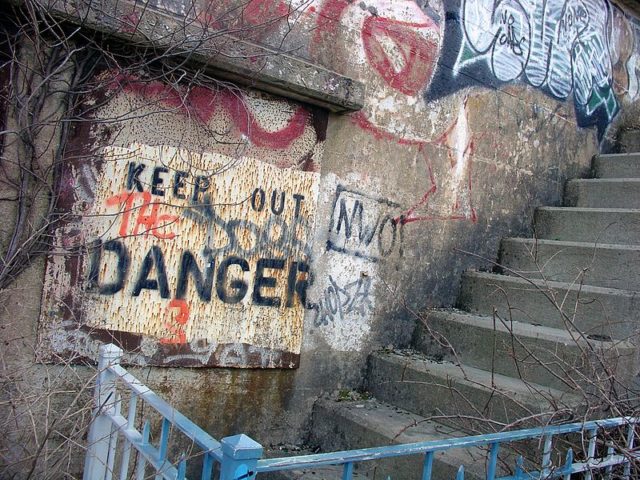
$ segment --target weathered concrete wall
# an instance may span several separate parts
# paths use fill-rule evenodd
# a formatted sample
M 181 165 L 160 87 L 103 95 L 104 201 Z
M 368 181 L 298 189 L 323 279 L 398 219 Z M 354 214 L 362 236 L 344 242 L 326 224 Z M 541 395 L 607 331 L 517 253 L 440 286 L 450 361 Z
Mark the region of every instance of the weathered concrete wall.
M 587 175 L 593 153 L 610 147 L 635 108 L 640 89 L 640 30 L 635 19 L 603 0 L 502 2 L 472 1 L 313 0 L 309 2 L 253 1 L 244 7 L 244 19 L 223 17 L 219 1 L 190 10 L 172 2 L 157 5 L 214 27 L 235 29 L 255 41 L 276 46 L 362 81 L 366 86 L 365 108 L 353 115 L 334 115 L 274 97 L 208 84 L 190 89 L 108 71 L 107 92 L 85 98 L 89 121 L 74 131 L 62 190 L 69 196 L 66 206 L 81 217 L 57 238 L 68 250 L 101 238 L 102 250 L 92 250 L 72 264 L 54 256 L 45 268 L 36 264 L 25 276 L 46 280 L 40 318 L 32 301 L 28 310 L 7 302 L 3 317 L 32 332 L 40 325 L 39 353 L 43 358 L 92 356 L 99 342 L 114 337 L 132 352 L 127 360 L 142 365 L 221 365 L 298 368 L 256 369 L 135 367 L 148 384 L 216 437 L 241 431 L 266 444 L 303 442 L 312 402 L 325 391 L 358 386 L 367 353 L 382 346 L 408 343 L 417 313 L 429 306 L 450 305 L 456 297 L 460 273 L 471 265 L 491 266 L 501 236 L 529 234 L 534 207 L 559 203 L 566 178 Z M 224 195 L 213 196 L 213 213 L 176 196 L 174 171 L 206 171 L 201 161 L 225 164 L 210 183 L 223 185 Z M 268 235 L 247 236 L 248 229 L 281 231 L 283 224 L 266 219 L 305 220 L 296 244 L 276 245 Z M 211 284 L 199 248 L 223 240 L 231 221 L 247 221 L 242 234 L 212 255 Z M 203 155 L 187 169 L 167 162 L 168 148 Z M 216 287 L 220 263 L 231 256 L 247 261 L 235 264 L 234 278 L 222 277 L 220 290 Z M 185 250 L 192 252 L 202 277 L 180 272 Z M 21 302 L 41 296 L 43 285 L 20 283 Z M 132 253 L 127 278 L 118 267 L 123 247 Z M 145 192 L 160 206 L 143 214 Z M 127 198 L 114 199 L 123 190 L 141 197 L 127 207 Z M 144 173 L 131 177 L 131 164 L 146 163 Z M 269 273 L 256 277 L 259 259 L 277 260 L 262 265 Z M 192 193 L 199 181 L 186 179 L 183 189 Z M 154 244 L 163 252 L 165 275 L 161 270 Z M 32 362 L 32 354 L 22 351 L 21 362 Z M 105 160 L 105 154 L 125 154 L 124 158 Z M 105 247 L 105 242 L 116 239 L 122 247 Z M 184 215 L 194 209 L 200 223 Z M 123 212 L 133 210 L 125 226 Z M 180 277 L 187 286 L 179 293 Z

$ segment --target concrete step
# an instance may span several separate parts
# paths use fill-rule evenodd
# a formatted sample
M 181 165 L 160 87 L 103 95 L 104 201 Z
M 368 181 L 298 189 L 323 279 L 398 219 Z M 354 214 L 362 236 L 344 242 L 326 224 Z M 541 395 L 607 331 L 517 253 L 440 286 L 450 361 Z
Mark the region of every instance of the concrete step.
M 628 268 L 633 265 L 640 265 L 640 246 L 604 244 L 520 238 L 504 238 L 501 243 L 499 261 L 501 273 L 535 279 L 546 279 L 551 281 L 581 283 L 595 286 L 636 291 L 640 291 L 640 269 Z
M 621 129 L 617 134 L 616 142 L 620 152 L 636 152 L 640 151 L 640 132 L 636 129 Z
M 468 271 L 463 274 L 460 294 L 458 300 L 458 307 L 471 313 L 491 316 L 495 311 L 499 317 L 506 321 L 516 321 L 562 329 L 573 328 L 592 338 L 610 338 L 618 340 L 630 339 L 637 334 L 637 326 L 640 321 L 640 293 L 631 291 L 560 282 L 527 279 L 484 272 Z
M 521 379 L 525 381 L 568 391 L 582 389 L 587 392 L 599 392 L 610 385 L 612 375 L 622 384 L 629 385 L 632 379 L 637 357 L 634 345 L 625 341 L 600 341 L 587 339 L 576 332 L 517 322 L 503 322 L 497 317 L 472 315 L 466 312 L 450 310 L 430 310 L 423 315 L 414 335 L 414 347 L 430 356 Z
M 593 162 L 593 172 L 595 177 L 600 178 L 640 178 L 640 153 L 622 153 L 620 154 L 603 154 L 595 156 Z
M 311 443 L 317 445 L 325 452 L 436 440 L 441 440 L 469 435 L 468 433 L 427 419 L 399 408 L 375 400 L 340 402 L 330 399 L 320 399 L 314 404 L 311 434 Z M 433 479 L 453 479 L 460 465 L 465 464 L 465 478 L 484 479 L 484 460 L 487 454 L 478 448 L 469 448 L 440 452 L 434 456 Z M 356 472 L 369 478 L 382 479 L 390 477 L 395 480 L 412 479 L 421 478 L 423 455 L 415 455 L 372 462 L 364 462 L 356 465 Z
M 534 220 L 534 230 L 537 238 L 553 240 L 633 245 L 640 245 L 640 209 L 565 207 L 541 207 L 536 210 Z
M 514 428 L 523 428 L 543 424 L 557 418 L 563 418 L 572 411 L 576 411 L 582 403 L 580 398 L 573 394 L 465 365 L 444 361 L 435 361 L 420 353 L 380 352 L 369 355 L 367 388 L 376 398 L 430 419 L 467 430 L 482 432 L 499 430 L 508 425 Z
M 319 468 L 286 470 L 271 472 L 266 472 L 260 473 L 259 478 L 262 480 L 334 480 L 342 478 L 343 467 L 339 465 L 331 465 Z M 365 473 L 353 472 L 352 477 L 353 480 L 362 480 L 372 478 Z
M 572 207 L 605 208 L 615 208 L 636 209 L 640 208 L 640 178 L 608 178 L 606 179 L 575 179 L 567 182 L 565 190 L 565 205 Z

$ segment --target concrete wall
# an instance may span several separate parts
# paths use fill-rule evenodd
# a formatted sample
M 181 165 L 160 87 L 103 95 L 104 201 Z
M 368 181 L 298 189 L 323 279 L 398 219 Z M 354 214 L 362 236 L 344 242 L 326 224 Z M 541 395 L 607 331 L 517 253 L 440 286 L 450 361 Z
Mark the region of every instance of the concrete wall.
M 196 344 L 205 337 L 207 356 L 197 365 L 225 364 L 214 348 L 221 331 L 210 329 L 175 342 L 180 310 L 173 285 L 165 296 L 157 283 L 132 296 L 135 281 L 125 285 L 117 299 L 100 290 L 86 293 L 90 262 L 70 263 L 57 256 L 33 265 L 12 288 L 1 321 L 20 335 L 20 346 L 8 332 L 2 338 L 12 339 L 10 368 L 29 364 L 27 382 L 59 371 L 33 363 L 33 348 L 47 360 L 92 356 L 105 331 L 129 346 L 135 373 L 188 416 L 217 437 L 242 431 L 267 444 L 304 442 L 312 403 L 320 395 L 343 387 L 358 388 L 367 353 L 382 346 L 407 346 L 418 313 L 431 306 L 451 305 L 456 297 L 461 271 L 472 266 L 490 266 L 502 236 L 530 234 L 533 209 L 539 205 L 558 205 L 567 177 L 588 175 L 592 154 L 614 146 L 617 133 L 632 121 L 640 88 L 640 30 L 635 19 L 605 0 L 503 2 L 494 11 L 489 1 L 372 1 L 320 0 L 288 3 L 274 0 L 249 2 L 242 20 L 220 16 L 218 1 L 189 11 L 202 23 L 233 30 L 263 44 L 274 45 L 361 81 L 366 85 L 366 106 L 354 115 L 332 115 L 295 102 L 205 82 L 194 89 L 108 71 L 97 77 L 108 89 L 84 98 L 86 122 L 73 132 L 66 158 L 102 161 L 105 147 L 140 145 L 177 148 L 196 153 L 259 163 L 220 177 L 232 185 L 224 201 L 241 205 L 228 216 L 258 215 L 250 206 L 259 169 L 273 189 L 303 196 L 311 207 L 303 213 L 308 224 L 304 248 L 277 252 L 287 262 L 308 262 L 311 271 L 295 277 L 308 283 L 306 299 L 285 307 L 285 293 L 279 306 L 256 305 L 249 295 L 235 306 L 214 297 L 195 319 L 204 325 L 220 323 L 231 340 L 221 343 L 244 346 L 231 352 L 237 365 L 298 368 L 255 369 L 154 367 L 144 365 L 170 365 L 171 354 L 196 355 Z M 66 175 L 67 209 L 105 215 L 105 210 L 91 210 L 93 204 L 111 197 L 126 182 L 127 170 L 74 170 Z M 56 238 L 69 250 L 106 232 L 120 236 L 121 218 L 100 234 L 91 220 L 82 219 Z M 177 278 L 181 251 L 202 244 L 197 228 L 179 224 L 174 231 L 183 234 L 173 260 L 167 260 L 169 285 Z M 289 365 L 254 360 L 251 350 L 271 329 L 286 332 L 290 325 L 299 335 L 289 344 L 279 339 L 256 346 L 262 354 L 295 360 Z M 132 265 L 142 265 L 151 245 L 169 242 L 170 225 L 164 235 L 146 235 L 127 240 L 128 248 L 139 248 Z M 271 274 L 279 286 L 287 283 L 288 269 L 276 268 Z M 119 273 L 105 265 L 100 283 L 111 284 Z M 263 333 L 243 338 L 252 321 L 263 324 Z M 225 254 L 242 254 L 248 247 L 239 240 Z M 81 382 L 92 372 L 84 367 L 66 367 L 75 371 Z M 158 6 L 184 14 L 178 3 L 164 3 Z M 255 247 L 276 255 L 260 236 Z M 152 167 L 163 162 L 147 151 Z M 256 276 L 247 275 L 248 288 L 255 288 Z M 294 202 L 283 215 L 296 217 Z M 199 301 L 192 281 L 188 295 Z M 174 211 L 161 211 L 170 224 Z M 118 313 L 123 320 L 107 325 Z M 249 326 L 237 323 L 240 318 L 249 319 Z M 170 327 L 159 316 L 168 315 Z

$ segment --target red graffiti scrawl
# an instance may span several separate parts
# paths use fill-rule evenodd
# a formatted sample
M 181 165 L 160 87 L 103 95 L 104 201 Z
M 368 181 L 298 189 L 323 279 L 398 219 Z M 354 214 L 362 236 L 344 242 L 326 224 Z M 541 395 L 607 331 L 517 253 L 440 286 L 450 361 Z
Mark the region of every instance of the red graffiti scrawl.
M 251 110 L 246 98 L 238 92 L 233 92 L 227 89 L 215 90 L 199 86 L 181 90 L 157 81 L 151 82 L 137 79 L 129 75 L 118 74 L 111 85 L 112 89 L 121 89 L 127 92 L 147 98 L 157 99 L 160 103 L 204 124 L 208 123 L 218 109 L 224 109 L 230 116 L 239 132 L 246 137 L 254 146 L 275 149 L 286 149 L 298 138 L 304 133 L 305 129 L 310 122 L 310 112 L 300 105 L 296 107 L 283 128 L 273 131 L 264 128 Z
M 414 95 L 421 91 L 433 74 L 433 69 L 436 62 L 437 44 L 434 40 L 426 39 L 413 29 L 418 28 L 432 27 L 432 24 L 400 22 L 386 18 L 369 17 L 364 20 L 362 31 L 362 40 L 368 61 L 382 77 L 389 86 L 407 95 Z M 383 47 L 386 40 L 392 41 L 399 56 L 402 64 L 398 67 L 393 64 L 398 60 Z
M 432 76 L 439 49 L 436 39 L 439 35 L 439 28 L 431 18 L 421 12 L 417 6 L 415 11 L 420 13 L 420 22 L 412 22 L 376 15 L 366 17 L 361 26 L 361 37 L 367 60 L 372 68 L 382 77 L 387 85 L 407 95 L 414 95 L 423 90 Z M 323 5 L 318 15 L 318 20 L 311 47 L 315 49 L 326 48 L 336 37 L 341 26 L 340 22 L 347 9 L 354 3 L 346 0 L 328 0 Z M 432 32 L 434 37 L 424 36 L 426 31 Z M 397 2 L 400 9 L 403 3 L 410 2 Z
M 159 213 L 160 203 L 152 203 L 152 197 L 150 192 L 130 192 L 126 191 L 106 199 L 105 204 L 111 207 L 116 206 L 120 215 L 121 213 L 120 225 L 118 234 L 122 237 L 133 235 L 148 235 L 150 234 L 159 239 L 165 239 L 169 240 L 175 238 L 176 234 L 168 228 L 180 220 L 177 215 L 163 214 Z M 130 228 L 130 221 L 133 217 L 133 228 Z
M 160 339 L 160 343 L 165 344 L 183 344 L 187 343 L 186 334 L 184 328 L 189 319 L 190 309 L 186 301 L 181 299 L 172 299 L 169 304 L 168 309 L 168 314 L 172 316 L 171 322 L 167 322 L 163 325 L 167 328 L 169 335 Z M 175 314 L 170 311 L 172 310 L 179 310 Z

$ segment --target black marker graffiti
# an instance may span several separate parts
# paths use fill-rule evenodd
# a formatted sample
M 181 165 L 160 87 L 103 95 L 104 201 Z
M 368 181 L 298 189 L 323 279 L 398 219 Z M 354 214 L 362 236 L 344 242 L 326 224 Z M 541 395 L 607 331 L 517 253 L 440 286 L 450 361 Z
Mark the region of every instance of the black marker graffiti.
M 362 276 L 356 281 L 349 283 L 342 287 L 329 275 L 329 285 L 324 292 L 317 304 L 310 305 L 308 308 L 315 310 L 314 325 L 318 327 L 329 325 L 337 319 L 342 320 L 348 315 L 353 313 L 359 317 L 364 317 L 370 313 L 372 306 L 370 295 L 371 293 L 371 278 L 367 276 Z

